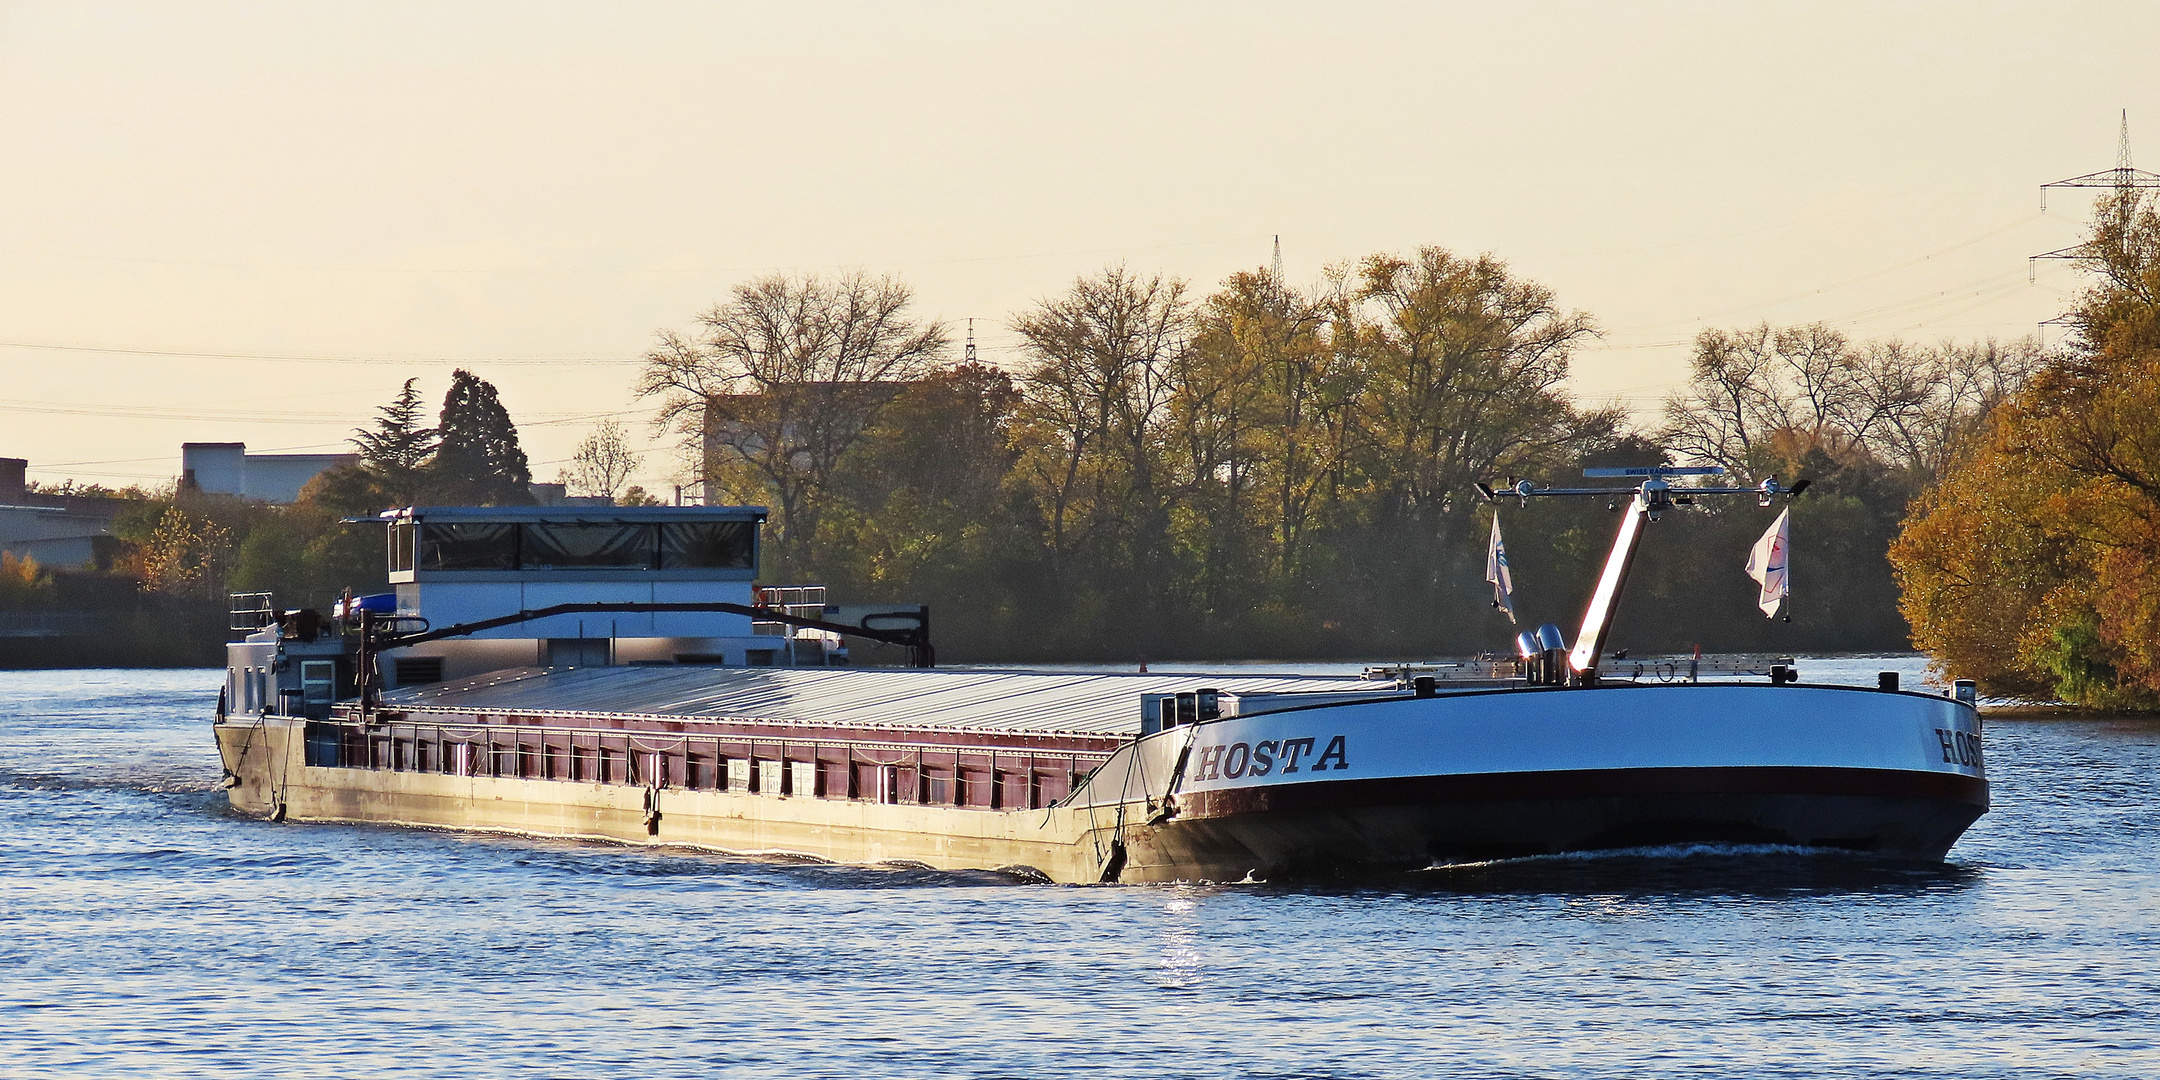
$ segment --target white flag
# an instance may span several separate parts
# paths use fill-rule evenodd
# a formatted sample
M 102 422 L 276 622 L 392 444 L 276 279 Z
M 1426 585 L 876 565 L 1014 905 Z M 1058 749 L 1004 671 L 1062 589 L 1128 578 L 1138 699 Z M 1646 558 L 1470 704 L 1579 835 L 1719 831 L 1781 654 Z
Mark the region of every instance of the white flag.
M 1780 606 L 1790 594 L 1788 563 L 1790 543 L 1789 507 L 1775 521 L 1754 545 L 1747 566 L 1747 574 L 1760 584 L 1759 606 L 1767 616 L 1775 617 Z
M 1513 624 L 1517 621 L 1512 602 L 1512 586 L 1511 575 L 1502 537 L 1499 519 L 1496 512 L 1493 518 L 1493 527 L 1489 545 L 1486 580 L 1494 585 L 1495 593 L 1494 606 L 1504 612 Z

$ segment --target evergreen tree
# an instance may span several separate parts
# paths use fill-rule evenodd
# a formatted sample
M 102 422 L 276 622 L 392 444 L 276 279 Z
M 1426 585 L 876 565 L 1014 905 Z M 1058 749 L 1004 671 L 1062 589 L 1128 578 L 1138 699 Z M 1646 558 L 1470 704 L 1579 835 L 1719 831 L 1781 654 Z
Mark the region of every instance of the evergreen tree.
M 529 504 L 531 474 L 514 425 L 492 384 L 461 368 L 455 372 L 440 415 L 436 451 L 429 468 L 433 496 L 442 503 L 473 505 Z
M 421 425 L 421 398 L 416 388 L 417 379 L 407 379 L 393 403 L 379 407 L 374 430 L 359 429 L 352 441 L 360 452 L 362 463 L 383 493 L 402 506 L 422 501 L 428 482 L 427 468 L 437 445 L 438 431 Z

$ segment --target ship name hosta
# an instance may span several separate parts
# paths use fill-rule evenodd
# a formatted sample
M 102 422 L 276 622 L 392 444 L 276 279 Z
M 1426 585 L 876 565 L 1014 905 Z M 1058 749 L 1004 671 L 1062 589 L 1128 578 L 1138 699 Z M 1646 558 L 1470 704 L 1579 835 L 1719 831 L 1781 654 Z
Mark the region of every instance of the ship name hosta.
M 1323 746 L 1318 737 L 1218 744 L 1196 748 L 1191 781 L 1200 781 L 1295 774 L 1304 771 L 1318 772 L 1349 769 L 1346 737 L 1339 734 L 1329 737 Z
M 1942 761 L 1972 768 L 1983 768 L 1983 760 L 1980 734 L 1937 728 L 1935 733 L 1939 741 L 1942 753 Z

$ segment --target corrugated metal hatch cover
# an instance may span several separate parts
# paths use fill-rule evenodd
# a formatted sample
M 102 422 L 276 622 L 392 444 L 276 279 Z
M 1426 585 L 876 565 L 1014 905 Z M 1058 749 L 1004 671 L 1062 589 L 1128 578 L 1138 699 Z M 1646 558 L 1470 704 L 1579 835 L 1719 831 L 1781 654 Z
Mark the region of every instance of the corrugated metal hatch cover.
M 513 668 L 466 679 L 386 692 L 382 707 L 413 711 L 475 713 L 599 713 L 645 717 L 759 720 L 881 728 L 991 730 L 1033 733 L 1127 735 L 1140 730 L 1140 697 L 1212 687 L 1228 693 L 1327 691 L 1386 686 L 1351 676 L 921 670 L 637 666 L 580 668 Z

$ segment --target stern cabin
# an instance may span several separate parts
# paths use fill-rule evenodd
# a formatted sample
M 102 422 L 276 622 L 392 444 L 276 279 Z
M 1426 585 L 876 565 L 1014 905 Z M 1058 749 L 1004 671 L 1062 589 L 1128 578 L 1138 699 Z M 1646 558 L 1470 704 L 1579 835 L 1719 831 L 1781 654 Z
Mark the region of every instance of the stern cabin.
M 279 611 L 268 594 L 235 595 L 232 627 L 248 636 L 228 646 L 227 710 L 236 714 L 266 710 L 315 716 L 354 692 L 356 681 L 348 635 L 362 609 L 435 630 L 565 604 L 757 604 L 758 543 L 766 508 L 748 506 L 415 507 L 386 511 L 377 518 L 385 527 L 390 594 L 354 598 L 326 620 L 313 611 Z M 510 668 L 682 664 L 760 667 L 846 664 L 847 652 L 841 638 L 727 612 L 608 612 L 558 615 L 475 631 L 467 635 L 383 650 L 378 665 L 384 688 L 427 684 Z M 790 602 L 781 610 L 812 616 L 804 604 Z
M 753 603 L 764 507 L 663 507 L 425 507 L 387 511 L 389 575 L 399 617 L 421 619 L 435 629 L 566 603 Z M 756 633 L 748 616 L 702 612 L 625 612 L 553 616 L 383 653 L 381 673 L 387 687 L 433 682 L 513 667 L 569 667 L 686 663 L 757 667 L 790 663 L 785 638 Z

